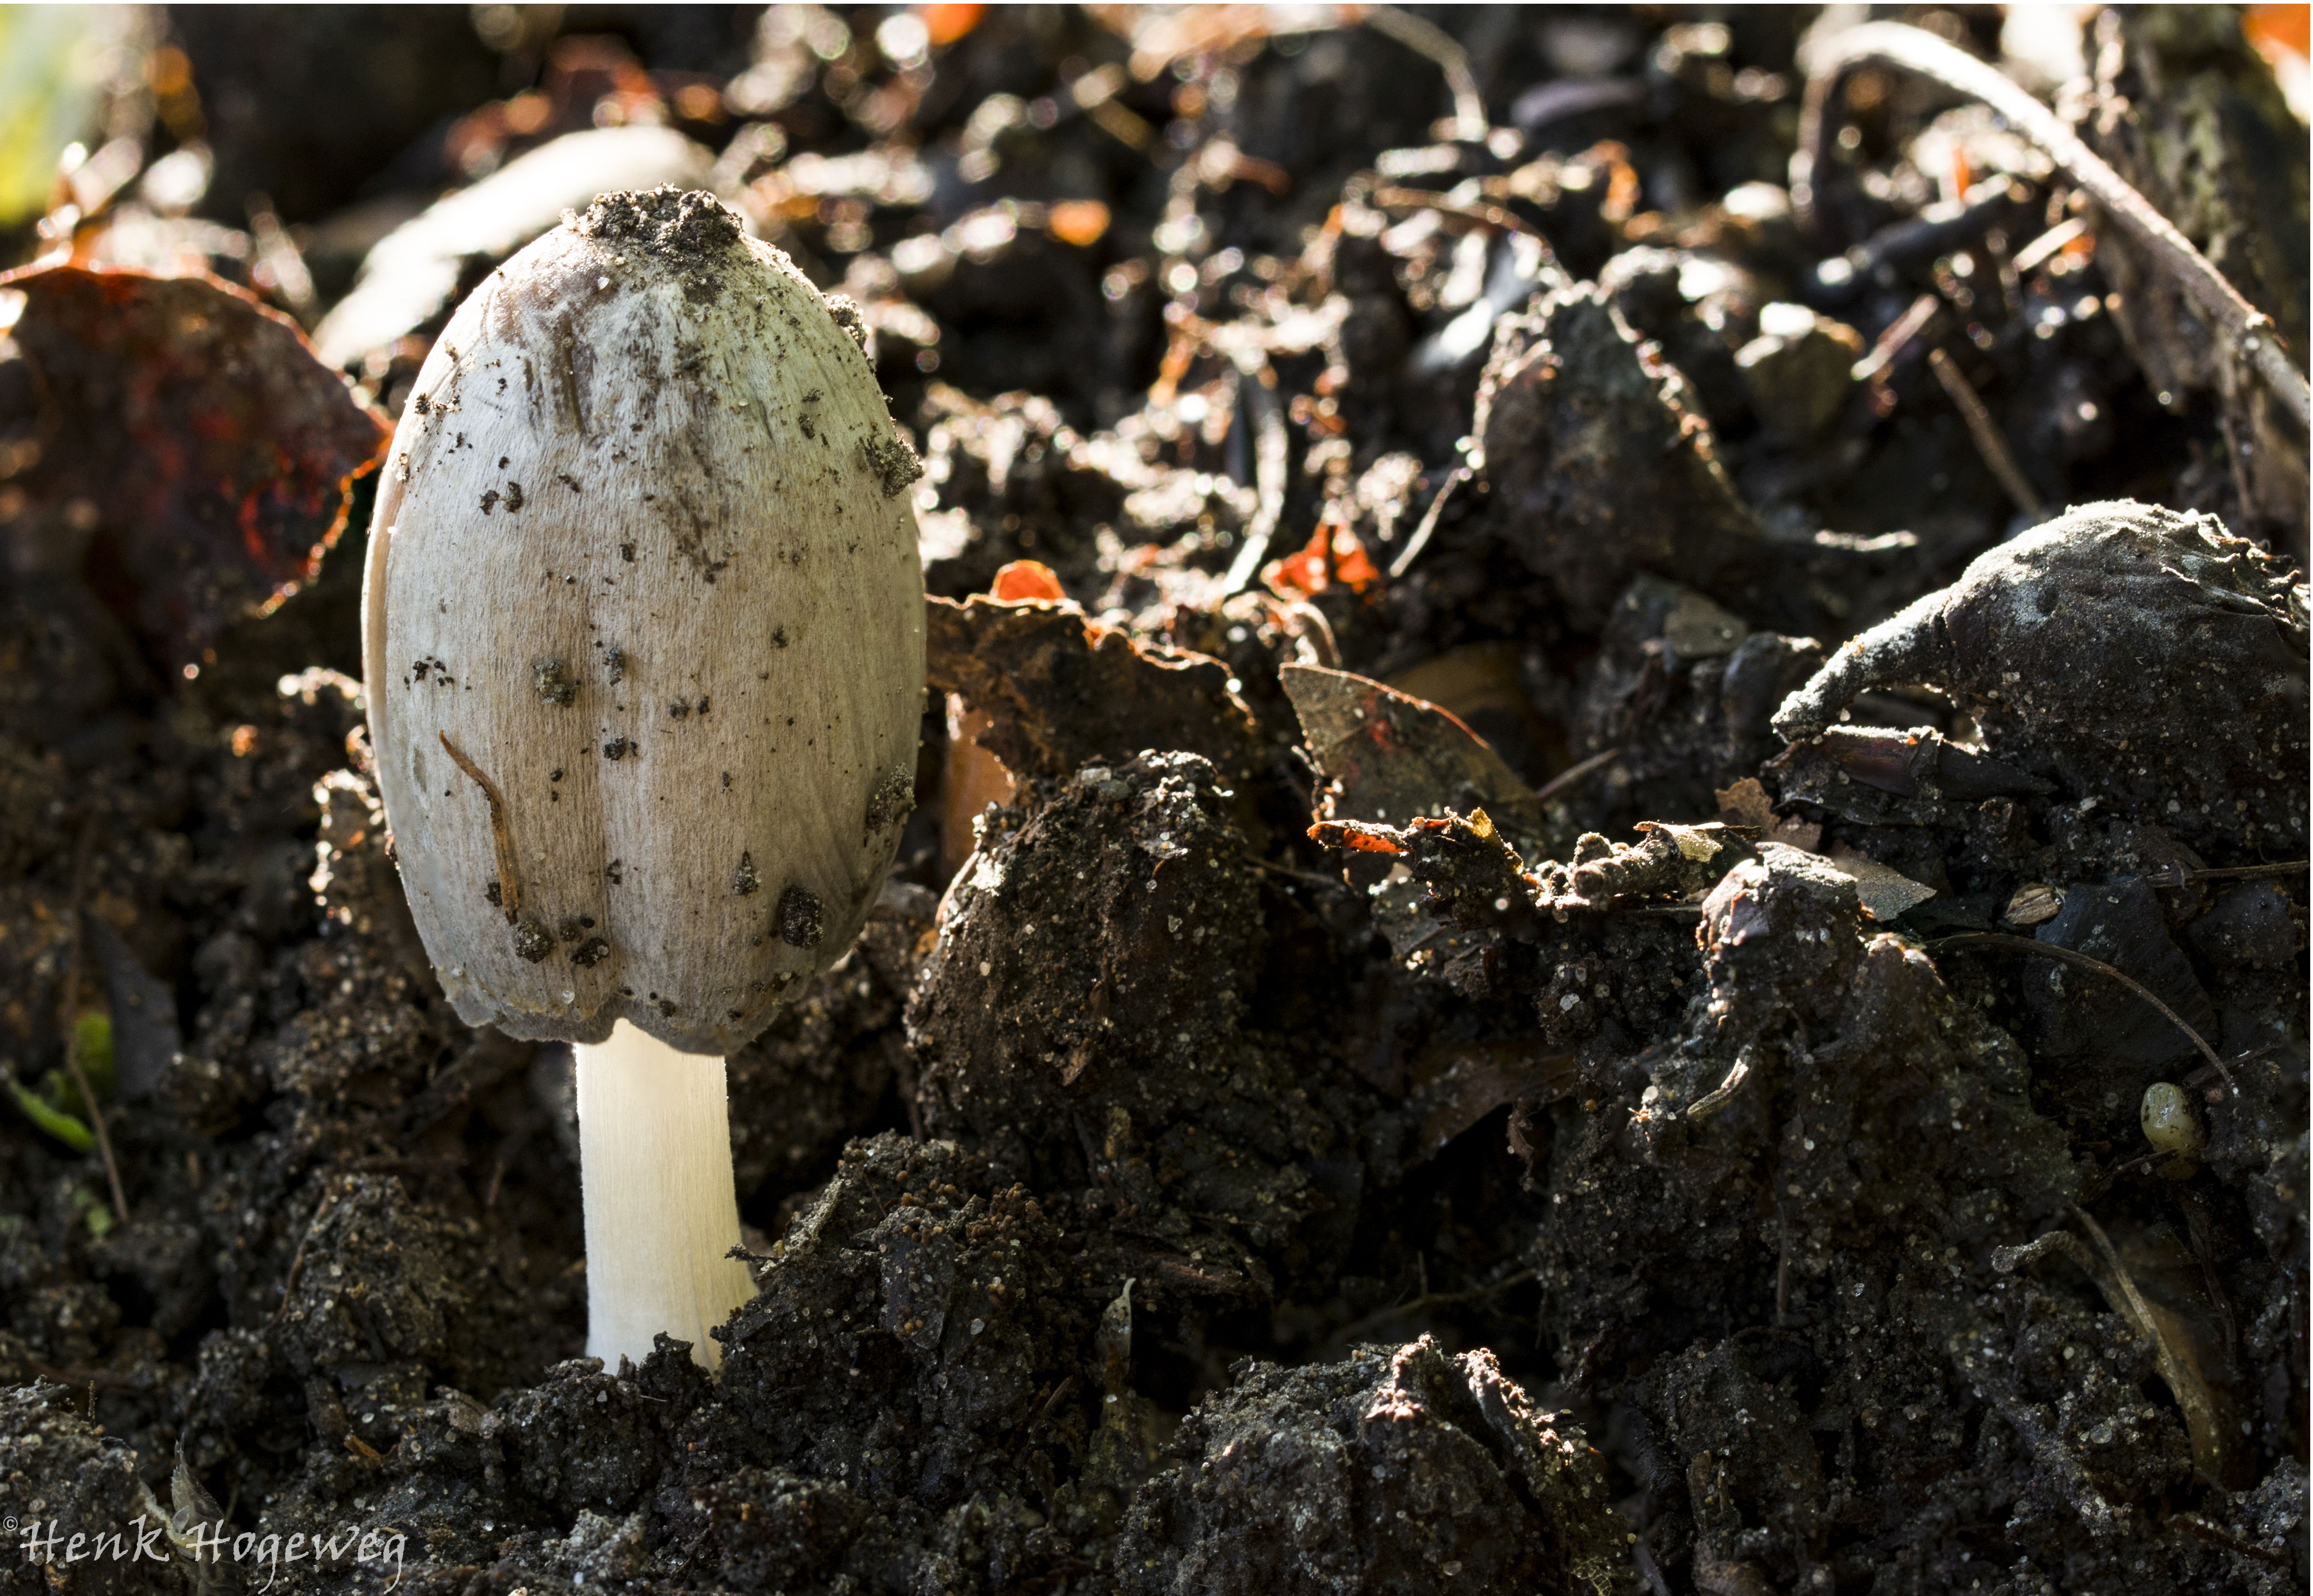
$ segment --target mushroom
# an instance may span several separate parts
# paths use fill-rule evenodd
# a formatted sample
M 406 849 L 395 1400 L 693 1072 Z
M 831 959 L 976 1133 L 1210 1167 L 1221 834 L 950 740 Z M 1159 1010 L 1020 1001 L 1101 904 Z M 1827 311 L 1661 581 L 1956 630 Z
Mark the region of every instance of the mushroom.
M 712 1368 L 720 1354 L 707 1332 L 752 1293 L 738 1245 L 723 1058 L 759 1033 L 781 1001 L 848 948 L 875 897 L 911 802 L 925 664 L 921 582 L 908 488 L 920 469 L 890 419 L 848 303 L 830 301 L 709 195 L 664 189 L 606 196 L 514 257 L 459 308 L 419 372 L 400 424 L 373 522 L 364 592 L 365 669 L 375 768 L 411 913 L 445 993 L 466 1022 L 576 1045 L 593 1356 L 642 1359 L 664 1330 Z

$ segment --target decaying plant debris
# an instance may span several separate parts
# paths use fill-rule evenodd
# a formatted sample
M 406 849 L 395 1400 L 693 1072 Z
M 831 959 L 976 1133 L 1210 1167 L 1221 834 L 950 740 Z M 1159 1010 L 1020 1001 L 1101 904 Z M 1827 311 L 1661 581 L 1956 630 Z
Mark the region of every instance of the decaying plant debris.
M 2291 1592 L 2308 1565 L 2305 434 L 2271 364 L 2215 352 L 2246 328 L 2305 356 L 2306 139 L 2230 10 L 2147 8 L 2091 19 L 2069 85 L 2011 30 L 2006 61 L 2266 320 L 2231 324 L 2080 191 L 2079 170 L 1936 75 L 1950 54 L 2001 58 L 1999 17 L 1929 9 L 1843 57 L 1806 12 L 1308 11 L 1239 8 L 608 13 L 598 23 L 494 7 L 391 18 L 367 55 L 340 13 L 188 13 L 126 44 L 146 60 L 40 233 L 19 236 L 0 390 L 0 1591 L 850 1592 Z M 374 459 L 451 303 L 571 204 L 597 161 L 624 187 L 708 187 L 833 293 L 918 447 L 931 694 L 899 864 L 852 951 L 729 1062 L 734 1160 L 759 1294 L 725 1327 L 718 1378 L 666 1343 L 639 1368 L 589 1362 L 569 1055 L 458 1022 L 404 908 L 362 727 L 355 598 Z M 193 1524 L 243 1534 L 395 1533 L 401 1558 L 182 1560 Z M 134 1537 L 143 1513 L 157 1557 L 25 1561 L 23 1525 Z

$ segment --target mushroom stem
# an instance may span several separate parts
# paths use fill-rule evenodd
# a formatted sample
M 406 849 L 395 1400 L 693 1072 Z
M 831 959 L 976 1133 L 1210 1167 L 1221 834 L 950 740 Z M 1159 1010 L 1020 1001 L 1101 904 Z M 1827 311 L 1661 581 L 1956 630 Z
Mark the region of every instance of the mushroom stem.
M 575 1047 L 589 1308 L 587 1353 L 614 1368 L 620 1356 L 643 1363 L 659 1332 L 690 1342 L 694 1361 L 711 1371 L 719 1365 L 722 1346 L 708 1334 L 755 1293 L 746 1265 L 726 1255 L 741 1241 L 730 1147 L 725 1059 L 681 1052 L 620 1020 L 604 1043 Z

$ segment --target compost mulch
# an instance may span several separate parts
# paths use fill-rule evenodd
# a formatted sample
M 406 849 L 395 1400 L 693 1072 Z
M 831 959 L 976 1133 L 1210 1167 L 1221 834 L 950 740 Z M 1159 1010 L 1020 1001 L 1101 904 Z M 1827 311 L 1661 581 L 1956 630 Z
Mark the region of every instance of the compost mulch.
M 0 365 L 0 1592 L 2285 1592 L 2307 1586 L 2307 671 L 2304 425 L 2200 304 L 2051 157 L 1965 95 L 1884 63 L 1843 74 L 1803 208 L 1788 189 L 1820 23 L 1805 9 L 928 8 L 184 12 L 156 22 L 108 125 L 145 158 L 206 150 L 201 197 L 66 184 L 43 229 L 8 237 L 17 318 Z M 425 205 L 455 185 L 505 181 L 504 218 L 580 208 L 529 153 L 606 135 L 651 180 L 713 189 L 829 292 L 845 294 L 918 453 L 932 682 L 901 861 L 857 944 L 729 1063 L 734 1166 L 759 1294 L 723 1328 L 718 1376 L 666 1341 L 641 1367 L 589 1360 L 570 1054 L 459 1022 L 404 909 L 363 730 L 357 617 L 364 532 L 391 417 L 453 301 L 522 240 L 478 246 Z M 2230 277 L 2297 358 L 2307 348 L 2307 140 L 2231 9 L 2151 7 L 2091 18 L 2058 111 Z M 1886 16 L 1997 59 L 1996 12 L 1898 6 Z M 373 247 L 406 273 L 356 333 L 332 317 Z M 41 1530 L 137 1537 L 153 1556 L 33 1555 Z M 2184 1092 L 2162 1146 L 2139 1123 L 2156 1083 Z M 220 1521 L 243 1543 L 195 1563 L 188 1531 Z M 376 1556 L 282 1549 L 352 1526 Z

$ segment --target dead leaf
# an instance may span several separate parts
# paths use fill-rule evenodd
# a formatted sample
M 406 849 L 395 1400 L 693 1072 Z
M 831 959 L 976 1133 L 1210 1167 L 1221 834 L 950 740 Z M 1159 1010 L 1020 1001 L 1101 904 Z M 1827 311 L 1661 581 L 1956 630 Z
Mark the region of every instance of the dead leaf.
M 2246 1444 L 2241 1416 L 2248 1406 L 2221 1317 L 2186 1249 L 2166 1225 L 2124 1232 L 2119 1245 L 2083 1209 L 2072 1210 L 2094 1243 L 2092 1248 L 2067 1231 L 2052 1231 L 2024 1245 L 1995 1250 L 1992 1267 L 2002 1275 L 2045 1258 L 2063 1256 L 2091 1277 L 2110 1308 L 2153 1346 L 2157 1368 L 2185 1418 L 2197 1471 L 2227 1489 L 2240 1489 L 2255 1479 L 2254 1449 Z
M 0 284 L 26 296 L 12 337 L 34 373 L 40 396 L 39 462 L 17 479 L 27 498 L 14 529 L 53 569 L 74 566 L 166 669 L 197 661 L 225 625 L 278 602 L 312 577 L 345 524 L 355 479 L 382 460 L 390 433 L 383 417 L 358 403 L 342 378 L 321 364 L 294 323 L 234 286 L 204 276 L 164 278 L 58 266 L 0 276 Z
M 1890 921 L 1937 895 L 1936 890 L 1926 886 L 1844 846 L 1835 845 L 1829 857 L 1838 871 L 1856 881 L 1860 906 L 1868 917 L 1883 922 Z
M 1349 528 L 1320 524 L 1304 548 L 1269 566 L 1262 575 L 1271 590 L 1288 598 L 1318 594 L 1339 583 L 1360 594 L 1378 581 L 1381 574 L 1372 564 L 1356 533 Z
M 1762 784 L 1755 777 L 1744 777 L 1728 788 L 1714 790 L 1721 820 L 1726 824 L 1750 828 L 1763 835 L 1773 829 L 1778 820 L 1772 801 Z
M 1228 667 L 1205 655 L 1137 644 L 1124 632 L 1090 623 L 1074 602 L 1004 602 L 976 597 L 963 602 L 930 596 L 927 601 L 928 678 L 933 688 L 954 693 L 990 723 L 975 739 L 1016 776 L 1046 777 L 1069 775 L 1090 762 L 1126 760 L 1148 750 L 1183 750 L 1204 755 L 1231 781 L 1248 774 L 1264 756 L 1250 710 L 1228 690 Z
M 1423 1156 L 1434 1156 L 1454 1139 L 1496 1109 L 1517 1101 L 1541 1105 L 1570 1096 L 1578 1082 L 1574 1057 L 1570 1054 L 1546 1054 L 1529 1039 L 1435 1043 L 1420 1053 L 1411 1070 L 1410 1108 L 1420 1116 L 1420 1146 Z
M 1714 790 L 1721 820 L 1728 825 L 1751 829 L 1756 841 L 1779 843 L 1809 852 L 1816 852 L 1823 830 L 1820 823 L 1779 816 L 1763 785 L 1755 777 L 1744 777 L 1727 789 Z
M 2168 1226 L 2157 1224 L 2125 1235 L 2117 1242 L 2118 1263 L 2133 1289 L 2123 1311 L 2155 1340 L 2159 1370 L 2184 1413 L 2197 1469 L 2229 1489 L 2245 1488 L 2257 1478 L 2253 1451 L 2242 1434 L 2243 1397 L 2239 1372 L 2220 1316 L 2189 1250 Z
M 1297 711 L 1311 758 L 1329 783 L 1320 802 L 1319 820 L 1375 821 L 1401 826 L 1412 820 L 1485 810 L 1523 858 L 1546 858 L 1551 830 L 1544 805 L 1516 772 L 1460 720 L 1438 706 L 1353 673 L 1290 664 L 1280 669 L 1280 680 Z
M 1682 858 L 1691 863 L 1706 863 L 1721 852 L 1722 842 L 1708 835 L 1707 829 L 1664 822 L 1641 821 L 1634 828 L 1641 832 L 1653 831 L 1661 833 L 1672 842 Z

